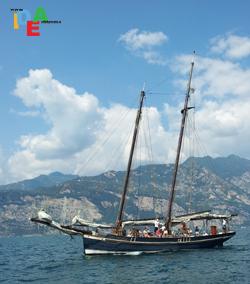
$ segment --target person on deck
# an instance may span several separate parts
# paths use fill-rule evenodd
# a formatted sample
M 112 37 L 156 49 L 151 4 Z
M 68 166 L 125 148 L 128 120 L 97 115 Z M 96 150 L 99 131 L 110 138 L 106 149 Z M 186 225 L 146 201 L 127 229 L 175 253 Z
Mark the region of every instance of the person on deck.
M 146 237 L 150 237 L 148 228 L 146 226 L 143 231 L 143 236 Z
M 182 225 L 181 229 L 181 233 L 184 235 L 187 235 L 189 231 L 189 230 L 185 222 L 182 222 L 181 225 Z
M 228 232 L 227 231 L 227 223 L 226 219 L 223 219 L 222 224 L 222 228 L 224 233 Z
M 157 233 L 155 232 L 159 229 L 160 223 L 158 217 L 154 222 L 154 233 Z
M 158 229 L 155 233 L 157 237 L 162 237 L 163 230 L 162 232 L 161 228 L 158 228 Z
M 162 237 L 167 237 L 168 236 L 168 232 L 165 225 L 164 224 L 161 228 L 162 233 Z
M 199 229 L 197 225 L 195 228 L 195 236 L 198 236 L 200 232 L 199 233 Z

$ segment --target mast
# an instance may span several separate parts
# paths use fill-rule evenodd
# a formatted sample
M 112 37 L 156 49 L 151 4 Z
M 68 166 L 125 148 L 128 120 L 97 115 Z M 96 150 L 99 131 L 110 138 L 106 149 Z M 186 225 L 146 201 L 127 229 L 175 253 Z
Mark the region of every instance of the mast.
M 181 128 L 180 129 L 177 151 L 175 162 L 173 175 L 172 180 L 169 202 L 168 207 L 168 212 L 166 222 L 166 228 L 168 231 L 170 235 L 171 233 L 171 229 L 172 209 L 173 204 L 175 189 L 176 185 L 176 181 L 179 164 L 181 148 L 182 146 L 183 137 L 185 125 L 187 114 L 189 109 L 194 108 L 192 107 L 188 107 L 189 97 L 190 97 L 191 85 L 192 76 L 194 64 L 194 61 L 191 62 L 191 67 L 189 77 L 185 99 L 184 107 L 181 112 L 182 114 Z
M 135 122 L 135 125 L 130 153 L 128 162 L 127 167 L 126 175 L 124 184 L 123 191 L 121 198 L 118 215 L 117 217 L 116 224 L 117 234 L 121 226 L 122 219 L 124 208 L 125 201 L 128 188 L 129 181 L 132 163 L 135 146 L 138 134 L 139 126 L 142 110 L 143 103 L 145 95 L 144 89 L 140 95 L 140 101 Z

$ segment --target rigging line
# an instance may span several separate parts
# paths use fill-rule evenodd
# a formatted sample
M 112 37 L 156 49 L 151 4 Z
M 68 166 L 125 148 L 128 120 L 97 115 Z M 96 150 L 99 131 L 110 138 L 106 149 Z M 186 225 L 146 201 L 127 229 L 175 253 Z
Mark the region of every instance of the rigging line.
M 195 132 L 197 139 L 197 140 L 199 144 L 201 155 L 202 156 L 209 156 L 209 155 L 206 148 L 202 142 L 201 138 L 200 137 L 197 133 L 197 130 L 196 133 Z M 211 159 L 207 160 L 208 163 L 211 168 L 211 169 L 215 169 L 215 167 L 213 161 L 214 160 L 209 160 Z
M 150 161 L 150 150 L 149 152 L 150 147 L 148 147 L 148 141 L 146 133 L 146 129 L 145 125 L 148 118 L 148 107 L 147 109 L 145 105 L 144 110 L 146 111 L 142 112 L 146 115 L 142 116 L 142 122 L 139 127 L 140 127 L 139 131 L 140 135 L 138 135 L 138 140 L 136 143 L 136 160 L 138 163 L 138 154 L 139 156 L 139 170 L 140 172 L 138 178 L 138 185 L 137 196 L 138 202 L 137 202 L 139 206 L 138 205 L 137 217 L 138 217 L 140 212 L 139 195 L 139 191 L 141 187 L 141 181 L 142 163 L 142 154 L 143 144 L 145 150 L 148 150 L 148 158 Z M 144 155 L 145 155 L 147 151 L 145 151 Z M 143 137 L 144 139 L 144 145 L 143 142 Z M 139 147 L 139 152 L 138 150 Z
M 141 143 L 140 144 L 140 155 L 141 155 L 142 149 L 143 146 L 144 154 L 144 164 L 146 160 L 148 165 L 148 163 L 150 163 L 149 147 L 146 132 L 145 124 L 147 116 L 148 108 L 146 106 L 146 100 L 144 100 L 144 114 L 141 125 L 142 125 L 142 129 L 140 139 Z M 140 156 L 140 163 L 142 160 Z
M 157 95 L 170 96 L 174 97 L 179 96 L 179 94 L 175 94 L 160 92 L 150 91 L 146 94 L 153 95 Z
M 194 106 L 192 118 L 189 119 L 190 131 L 192 130 L 193 135 L 191 137 L 190 143 L 192 143 L 192 148 L 193 152 L 192 152 L 191 156 L 195 157 L 195 153 L 198 152 L 196 153 L 200 152 L 198 150 L 199 147 L 202 151 L 202 144 L 201 144 L 199 136 L 196 129 L 195 110 L 196 112 L 195 105 L 195 95 L 194 95 L 190 98 L 192 99 L 191 105 L 193 105 Z M 189 210 L 191 209 L 192 205 L 192 194 L 194 189 L 195 171 L 195 162 L 193 158 L 191 161 L 191 186 L 189 192 L 189 198 L 188 202 L 189 206 Z M 195 210 L 197 210 L 197 208 L 192 208 Z
M 117 147 L 114 148 L 110 156 L 114 162 L 112 163 L 114 169 L 118 164 L 118 161 L 120 161 L 122 156 L 123 154 L 124 156 L 124 150 L 126 146 L 127 145 L 131 144 L 129 142 L 133 134 L 133 131 L 132 131 L 134 127 L 133 123 L 131 123 L 129 131 L 128 130 L 127 134 L 122 141 L 122 143 L 121 144 L 117 144 Z M 108 165 L 107 165 L 105 166 L 106 170 L 108 169 Z M 114 161 L 113 157 L 117 157 L 116 158 Z M 123 150 L 119 152 L 119 150 Z M 119 155 L 116 154 L 120 153 L 119 154 Z M 140 129 L 140 124 L 139 127 Z M 110 168 L 110 163 L 109 166 Z M 107 163 L 108 164 L 108 160 Z M 139 132 L 139 129 L 138 130 Z
M 134 126 L 131 123 L 130 128 L 126 136 L 125 135 L 121 143 L 117 143 L 116 147 L 114 148 L 109 156 L 111 161 L 114 161 L 110 163 L 109 159 L 108 161 L 107 159 L 105 166 L 105 171 L 109 170 L 113 168 L 113 169 L 117 168 L 118 162 L 119 161 L 121 161 L 121 158 L 124 153 L 124 150 L 129 143 L 128 143 L 132 136 L 132 130 Z M 115 159 L 113 158 L 116 157 Z
M 121 114 L 121 115 L 119 120 L 114 124 L 113 128 L 111 128 L 110 132 L 106 134 L 103 139 L 100 143 L 96 145 L 96 150 L 93 151 L 89 153 L 88 158 L 87 156 L 86 161 L 80 169 L 82 171 L 84 170 L 89 163 L 91 161 L 92 161 L 99 152 L 103 147 L 109 140 L 117 130 L 120 126 L 121 121 L 123 121 L 128 115 L 132 110 L 131 108 L 127 109 Z M 136 102 L 136 101 L 134 98 L 133 103 L 134 107 Z
M 183 163 L 184 157 L 185 156 L 187 158 L 191 156 L 192 148 L 192 130 L 191 132 L 192 125 L 191 120 L 192 122 L 191 114 L 189 111 L 187 114 L 186 126 L 184 129 L 183 142 L 183 146 L 180 159 Z M 186 207 L 186 211 L 189 212 L 190 203 L 189 200 L 188 200 L 192 190 L 190 186 L 188 185 L 187 193 L 186 198 L 186 203 L 185 201 Z M 191 162 L 191 184 L 192 182 L 193 168 Z M 192 105 L 191 102 L 190 100 L 190 105 Z
M 144 156 L 145 154 L 145 161 L 147 158 L 149 164 L 151 162 L 150 157 L 151 159 L 150 154 L 150 144 L 149 146 L 148 142 L 145 126 L 145 120 L 144 118 L 142 125 L 143 125 L 142 136 L 144 139 L 144 145 L 145 151 Z M 145 110 L 145 113 L 147 116 L 146 112 Z
M 196 111 L 195 113 L 195 107 L 194 109 L 194 118 L 192 126 L 192 129 L 194 134 L 193 138 L 194 136 L 194 141 L 198 142 L 197 143 L 197 154 L 198 152 L 198 147 L 200 151 L 201 156 L 203 151 L 207 156 L 208 154 L 207 150 L 206 148 L 204 144 L 203 144 L 201 139 L 198 133 L 196 125 L 195 117 Z M 192 96 L 193 100 L 193 102 L 194 108 L 195 106 L 195 95 Z
M 147 129 L 149 144 L 148 151 L 149 159 L 151 160 L 151 164 L 153 164 L 154 159 L 153 154 L 152 143 L 150 127 L 149 116 L 149 109 L 147 106 L 146 111 L 146 116 L 145 121 Z M 152 189 L 154 192 L 155 197 L 153 197 L 153 207 L 154 213 L 156 216 L 156 195 L 157 197 L 156 190 L 156 186 L 157 182 L 156 177 L 153 172 L 153 167 L 151 167 L 151 176 L 153 176 L 153 179 L 151 183 Z M 145 102 L 145 106 L 147 104 L 146 100 Z
M 118 163 L 118 161 L 121 161 L 121 158 L 124 153 L 125 145 L 128 145 L 128 143 L 131 138 L 132 134 L 133 124 L 131 124 L 130 129 L 127 136 L 122 140 L 122 144 L 118 144 L 117 146 L 110 156 L 110 158 L 117 157 L 113 163 L 113 168 L 115 168 Z M 105 168 L 104 172 L 108 171 L 108 161 L 105 166 Z M 118 156 L 117 154 L 119 150 L 122 150 Z M 118 189 L 122 191 L 122 184 L 120 189 Z M 109 167 L 110 169 L 110 164 Z
M 129 130 L 128 135 L 125 137 L 120 145 L 119 143 L 113 152 L 110 158 L 117 157 L 114 161 L 113 163 L 113 167 L 116 167 L 118 165 L 118 161 L 120 161 L 121 160 L 123 155 L 124 155 L 124 150 L 125 150 L 127 145 L 130 145 L 129 141 L 132 139 L 132 131 L 134 126 L 132 123 L 131 126 Z M 120 152 L 118 151 L 121 150 Z
M 131 186 L 131 181 L 133 177 L 134 185 L 134 197 L 137 204 L 135 212 L 136 219 L 138 216 L 138 189 L 139 191 L 137 184 L 138 179 L 138 175 L 133 171 L 132 173 L 131 171 L 131 176 L 129 182 L 129 189 Z M 132 167 L 133 167 L 138 170 L 139 170 L 138 165 L 138 149 L 139 137 L 138 138 L 138 139 L 135 144 L 134 154 L 134 158 L 132 162 Z M 139 136 L 139 132 L 138 135 Z
M 187 194 L 186 199 L 187 208 L 187 212 L 190 212 L 191 206 L 191 199 L 193 186 L 194 172 L 194 168 L 193 159 L 191 159 L 191 163 L 190 172 L 191 179 L 190 184 L 188 184 Z M 188 151 L 188 155 L 186 156 L 190 157 L 192 156 L 193 146 L 193 137 L 191 129 L 192 129 L 192 121 L 193 121 L 191 116 L 189 114 L 189 117 L 187 119 L 187 129 L 189 133 L 188 134 L 189 140 Z
M 86 167 L 95 157 L 103 147 L 110 139 L 114 134 L 120 126 L 121 121 L 123 121 L 128 115 L 132 110 L 133 109 L 129 109 L 125 111 L 124 112 L 113 128 L 110 130 L 112 130 L 110 134 L 106 134 L 106 138 L 105 136 L 102 142 L 101 140 L 100 143 L 96 145 L 96 149 L 92 152 L 90 152 L 86 159 L 86 162 L 81 166 L 79 171 L 82 172 Z
M 153 162 L 154 159 L 152 158 L 154 158 L 153 155 L 152 143 L 151 134 L 150 128 L 149 117 L 149 109 L 147 106 L 146 111 L 146 117 L 147 127 L 149 139 L 149 141 L 150 149 L 149 147 L 151 161 Z M 147 102 L 145 99 L 145 104 L 146 106 Z
M 121 145 L 119 142 L 117 145 L 113 150 L 110 156 L 114 162 L 113 163 L 113 164 L 115 168 L 118 164 L 118 161 L 124 153 L 123 148 L 124 150 L 129 141 L 132 136 L 132 131 L 134 126 L 132 122 L 130 126 L 130 127 L 127 132 L 127 134 L 122 141 Z M 122 150 L 119 155 L 116 154 L 118 154 L 120 149 Z M 112 158 L 117 157 L 115 160 Z M 119 123 L 119 127 L 121 126 Z M 108 166 L 107 164 L 106 169 Z
M 203 142 L 202 144 L 202 139 L 200 137 L 196 128 L 196 124 L 195 126 L 194 133 L 197 143 L 198 148 L 199 146 L 201 156 L 205 156 L 203 155 L 209 156 L 206 148 L 204 144 Z M 213 163 L 212 160 L 208 160 L 208 163 L 212 170 L 213 169 L 215 168 Z
M 194 133 L 197 143 L 202 153 L 204 151 L 205 154 L 208 155 L 208 153 L 204 145 L 203 144 L 201 139 L 199 135 L 198 134 L 196 127 L 195 125 Z
M 192 155 L 193 159 L 191 161 L 191 188 L 188 203 L 189 201 L 189 211 L 191 210 L 192 204 L 192 196 L 194 188 L 195 171 L 194 159 L 195 153 L 195 142 L 194 135 L 192 135 L 192 148 L 193 146 L 192 151 L 193 149 Z M 196 128 L 194 127 L 195 121 L 195 108 L 193 111 L 193 118 L 191 127 L 194 129 Z
M 144 130 L 144 137 L 146 149 L 147 151 L 148 161 L 152 163 L 153 159 L 152 150 L 152 146 L 150 138 L 150 132 L 148 126 L 148 118 L 149 108 L 147 108 L 149 107 L 145 108 L 145 116 L 144 116 L 145 118 L 143 122 Z M 145 103 L 146 105 L 146 100 Z M 147 135 L 148 133 L 148 137 Z M 147 130 L 149 131 L 146 131 Z
M 195 120 L 194 117 L 195 113 L 195 109 L 193 109 L 193 112 L 189 114 L 188 118 L 187 119 L 187 127 L 188 143 L 187 156 L 190 157 L 194 157 L 194 149 L 195 141 L 192 129 L 194 128 L 194 124 Z M 186 205 L 187 203 L 187 212 L 190 212 L 192 200 L 192 193 L 194 186 L 193 187 L 194 181 L 194 161 L 192 158 L 191 160 L 190 171 L 189 169 L 191 179 L 189 184 L 188 187 L 186 201 L 187 199 Z M 190 103 L 192 106 L 192 103 L 190 99 Z
M 167 76 L 166 78 L 165 78 L 158 82 L 156 82 L 152 84 L 151 83 L 151 88 L 159 87 L 160 86 L 164 83 L 170 80 L 169 79 Z M 149 85 L 150 87 L 150 84 Z
M 139 179 L 139 183 L 138 192 L 139 190 L 138 195 L 138 201 L 140 200 L 141 186 L 142 169 L 142 156 L 141 158 L 142 154 L 142 150 L 141 143 L 140 141 L 140 170 Z M 138 219 L 140 216 L 141 208 L 138 206 Z
M 140 155 L 139 162 L 140 160 L 140 165 L 139 169 L 140 169 L 139 175 L 139 179 L 138 184 L 139 182 L 138 187 L 138 200 L 139 202 L 140 195 L 139 195 L 141 191 L 141 183 L 142 167 L 142 159 L 141 157 L 142 153 L 141 140 L 140 142 L 140 149 L 139 147 L 140 151 Z M 140 209 L 138 205 L 138 210 L 137 215 L 138 219 L 140 216 Z
M 139 160 L 139 162 L 138 170 L 139 174 L 137 176 L 138 185 L 137 187 L 135 182 L 135 199 L 137 200 L 136 213 L 136 218 L 139 219 L 140 215 L 140 206 L 139 197 L 141 181 L 141 171 L 142 173 L 141 164 L 141 137 L 142 136 L 138 135 L 138 141 L 136 141 L 135 155 L 135 159 L 134 161 L 138 163 Z M 138 151 L 139 153 L 139 159 L 138 158 Z M 136 178 L 133 179 L 136 181 Z M 139 146 L 136 145 L 140 144 L 139 145 Z M 139 147 L 139 152 L 138 150 Z
M 192 105 L 194 106 L 192 119 L 191 128 L 193 129 L 192 133 L 193 133 L 192 138 L 193 152 L 192 154 L 193 158 L 195 155 L 195 145 L 196 145 L 195 141 L 195 137 L 194 133 L 196 128 L 195 123 L 196 120 L 195 119 L 196 110 L 195 107 L 195 95 L 193 95 L 192 98 Z M 191 211 L 192 203 L 192 196 L 194 188 L 195 172 L 195 165 L 194 158 L 191 161 L 192 163 L 192 169 L 191 184 L 191 188 L 189 198 L 189 208 Z
M 190 115 L 189 112 L 187 112 L 186 117 L 186 125 L 184 129 L 183 137 L 182 150 L 181 148 L 180 159 L 180 163 L 183 164 L 184 157 L 188 155 L 189 143 L 188 136 L 189 138 L 189 130 L 188 123 Z M 182 170 L 177 173 L 177 178 L 176 185 L 179 187 L 180 181 L 179 179 L 180 175 L 178 174 L 181 174 L 183 178 L 184 171 L 183 173 L 183 167 Z M 183 190 L 183 194 L 185 194 L 185 192 L 183 188 L 178 188 L 180 189 L 178 190 Z M 184 206 L 185 210 L 188 211 L 188 210 L 187 206 Z

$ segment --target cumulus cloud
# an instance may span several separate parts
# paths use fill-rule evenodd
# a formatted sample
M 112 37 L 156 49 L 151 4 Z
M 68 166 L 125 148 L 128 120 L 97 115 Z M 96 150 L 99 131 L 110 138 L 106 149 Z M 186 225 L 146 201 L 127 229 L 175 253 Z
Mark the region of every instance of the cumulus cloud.
M 93 95 L 89 93 L 77 94 L 74 88 L 71 88 L 54 79 L 51 72 L 45 68 L 41 70 L 30 70 L 28 76 L 18 80 L 14 91 L 14 95 L 20 98 L 25 106 L 33 111 L 28 110 L 25 114 L 29 116 L 34 113 L 38 113 L 48 125 L 49 130 L 45 133 L 35 134 L 26 134 L 20 137 L 18 143 L 19 149 L 8 158 L 5 169 L 10 180 L 18 180 L 33 177 L 42 173 L 48 173 L 57 169 L 66 172 L 74 172 L 75 168 L 75 155 L 84 149 L 89 147 L 96 141 L 99 129 L 103 127 L 103 112 L 99 105 L 98 99 Z
M 196 90 L 196 119 L 197 131 L 204 147 L 210 155 L 228 155 L 232 153 L 240 155 L 249 158 L 249 149 L 248 142 L 250 138 L 250 123 L 248 110 L 250 106 L 249 100 L 250 88 L 250 69 L 243 68 L 237 63 L 221 59 L 215 59 L 204 57 L 196 57 L 194 71 L 194 76 L 192 85 Z M 182 55 L 176 58 L 175 70 L 181 77 L 177 82 L 181 88 L 180 89 L 184 90 L 186 78 L 183 78 L 183 69 L 187 67 L 190 62 L 191 56 Z
M 71 155 L 85 147 L 89 146 L 95 139 L 96 129 L 101 127 L 100 123 L 102 115 L 98 107 L 98 101 L 96 97 L 88 93 L 81 94 L 77 94 L 74 89 L 64 85 L 53 78 L 52 73 L 46 69 L 41 70 L 30 70 L 28 76 L 17 81 L 16 89 L 14 91 L 14 95 L 22 99 L 23 103 L 28 107 L 37 108 L 44 116 L 51 127 L 48 133 L 37 135 L 26 135 L 22 136 L 19 142 L 21 147 L 30 149 L 39 159 L 52 158 L 56 158 L 66 154 Z
M 228 34 L 224 36 L 219 36 L 212 39 L 210 43 L 211 43 L 211 51 L 215 52 L 216 53 L 225 55 L 227 58 L 234 59 L 238 59 L 246 57 L 250 55 L 250 37 L 244 37 L 231 34 Z
M 8 180 L 14 181 L 49 173 L 53 171 L 59 171 L 85 175 L 94 174 L 113 169 L 124 169 L 127 163 L 131 142 L 134 123 L 137 109 L 117 104 L 112 105 L 108 108 L 101 107 L 96 97 L 88 93 L 77 94 L 75 90 L 54 79 L 52 73 L 48 69 L 30 70 L 28 76 L 18 80 L 13 94 L 20 98 L 26 107 L 38 112 L 48 125 L 48 132 L 38 134 L 24 134 L 18 141 L 19 149 L 9 157 L 5 167 L 8 174 Z M 138 142 L 140 146 L 140 156 L 143 163 L 151 162 L 148 152 L 149 137 L 145 138 L 148 134 L 148 123 L 153 134 L 151 141 L 153 149 L 155 149 L 154 160 L 163 162 L 162 157 L 168 157 L 168 145 L 160 146 L 163 140 L 170 140 L 162 125 L 160 112 L 155 108 L 146 108 L 141 124 L 142 125 Z
M 136 29 L 132 29 L 125 33 L 120 36 L 119 41 L 120 41 L 124 42 L 127 48 L 134 50 L 149 48 L 161 45 L 165 42 L 166 42 L 168 38 L 167 37 L 163 32 L 154 32 L 144 31 L 140 32 L 139 29 L 135 28 Z
M 248 97 L 250 90 L 250 69 L 246 69 L 242 68 L 239 64 L 226 60 L 218 59 L 214 59 L 206 57 L 198 57 L 198 55 L 195 59 L 194 80 L 196 89 L 199 91 L 201 96 L 209 96 L 213 97 L 217 99 L 221 98 L 225 98 L 227 99 L 231 96 L 243 96 Z M 177 57 L 174 66 L 174 71 L 182 75 L 187 74 L 189 66 L 191 61 L 191 56 L 182 55 Z M 186 79 L 185 77 L 183 81 L 176 81 L 179 83 L 183 83 Z
M 123 34 L 119 37 L 119 41 L 123 43 L 126 48 L 133 54 L 140 57 L 144 58 L 148 63 L 152 64 L 165 65 L 166 61 L 160 53 L 160 52 L 155 49 L 155 48 L 160 46 L 166 42 L 167 42 L 168 38 L 163 32 L 158 32 L 142 31 L 138 30 L 140 29 L 134 28 Z

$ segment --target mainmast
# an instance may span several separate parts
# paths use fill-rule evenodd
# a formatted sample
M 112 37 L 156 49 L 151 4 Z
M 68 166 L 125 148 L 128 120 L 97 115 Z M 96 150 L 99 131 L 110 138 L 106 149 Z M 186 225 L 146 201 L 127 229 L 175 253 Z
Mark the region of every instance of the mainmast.
M 182 144 L 184 131 L 186 119 L 189 108 L 188 105 L 190 94 L 191 88 L 192 72 L 193 74 L 194 61 L 191 62 L 191 67 L 189 77 L 186 94 L 184 106 L 183 110 L 181 111 L 182 115 L 181 127 L 180 130 L 178 144 L 176 158 L 175 162 L 173 175 L 170 193 L 170 195 L 168 207 L 168 212 L 166 222 L 166 228 L 168 231 L 170 235 L 171 233 L 171 229 L 172 209 L 173 203 L 176 184 L 176 182 L 177 174 L 179 165 L 180 155 Z
M 116 232 L 119 233 L 121 226 L 122 219 L 124 208 L 125 201 L 128 188 L 130 175 L 133 157 L 135 146 L 138 134 L 140 120 L 142 111 L 143 101 L 144 101 L 145 93 L 144 91 L 141 91 L 140 97 L 140 101 L 135 122 L 135 125 L 130 153 L 127 168 L 126 175 L 122 194 L 120 203 L 119 210 L 116 222 Z

